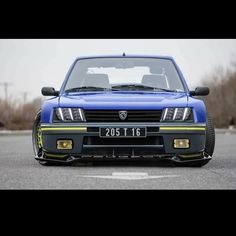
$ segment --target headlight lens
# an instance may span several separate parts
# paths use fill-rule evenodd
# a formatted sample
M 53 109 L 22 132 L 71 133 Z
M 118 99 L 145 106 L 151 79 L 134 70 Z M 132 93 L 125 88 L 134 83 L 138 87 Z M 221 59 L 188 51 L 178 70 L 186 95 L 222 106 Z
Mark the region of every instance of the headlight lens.
M 73 122 L 71 121 L 80 122 L 86 121 L 85 120 L 84 114 L 82 109 L 78 108 L 56 108 L 55 110 L 54 121 Z
M 162 116 L 161 121 L 185 121 L 190 119 L 190 116 L 192 112 L 191 108 L 165 108 L 162 113 Z

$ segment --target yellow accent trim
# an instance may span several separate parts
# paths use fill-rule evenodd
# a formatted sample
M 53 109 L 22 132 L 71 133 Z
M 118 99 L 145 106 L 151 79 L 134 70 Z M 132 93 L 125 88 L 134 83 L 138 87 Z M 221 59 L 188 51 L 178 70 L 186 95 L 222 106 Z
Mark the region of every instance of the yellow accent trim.
M 86 132 L 87 131 L 87 127 L 49 127 L 45 128 L 41 127 L 41 130 L 44 131 L 52 131 L 57 130 L 55 131 L 60 130 L 58 131 L 63 130 L 70 130 L 74 131 L 72 130 L 84 131 Z
M 201 130 L 205 131 L 205 127 L 160 127 L 160 130 Z
M 37 132 L 37 139 L 38 147 L 41 148 L 42 148 L 43 145 L 42 140 L 42 131 L 40 126 L 39 125 Z
M 67 155 L 59 155 L 46 153 L 45 152 L 46 156 L 53 157 L 65 157 Z
M 179 155 L 179 156 L 183 158 L 186 158 L 191 157 L 189 158 L 194 157 L 198 157 L 202 155 L 201 153 L 196 153 L 198 154 L 189 154 L 183 155 L 185 154 Z

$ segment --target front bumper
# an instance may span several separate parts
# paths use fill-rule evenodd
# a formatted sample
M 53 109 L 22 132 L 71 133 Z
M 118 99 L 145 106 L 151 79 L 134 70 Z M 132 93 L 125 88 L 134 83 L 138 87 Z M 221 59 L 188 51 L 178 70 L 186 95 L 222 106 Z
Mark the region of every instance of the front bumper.
M 130 123 L 121 122 L 117 123 L 102 123 L 58 124 L 41 124 L 43 150 L 45 154 L 44 159 L 66 162 L 70 162 L 82 158 L 97 158 L 104 157 L 113 159 L 119 157 L 132 157 L 147 158 L 152 157 L 171 159 L 176 162 L 181 161 L 188 161 L 201 158 L 205 148 L 205 124 L 175 123 Z M 121 138 L 117 139 L 113 138 L 104 139 L 99 137 L 99 127 L 147 127 L 147 137 L 134 139 L 130 138 Z M 73 146 L 72 150 L 58 150 L 56 142 L 61 139 L 71 139 L 73 142 Z M 173 140 L 177 138 L 183 139 L 189 139 L 190 143 L 190 147 L 187 149 L 175 149 L 173 145 Z M 37 159 L 41 159 L 40 157 L 36 157 Z

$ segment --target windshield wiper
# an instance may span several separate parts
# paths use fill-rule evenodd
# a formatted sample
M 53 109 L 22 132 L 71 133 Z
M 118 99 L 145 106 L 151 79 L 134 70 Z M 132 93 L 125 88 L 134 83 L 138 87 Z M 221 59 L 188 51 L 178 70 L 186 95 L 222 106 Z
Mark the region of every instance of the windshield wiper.
M 81 87 L 77 87 L 65 90 L 65 92 L 73 92 L 88 91 L 106 91 L 111 89 L 102 87 L 88 86 L 83 86 Z
M 177 92 L 177 90 L 166 89 L 143 85 L 133 84 L 125 84 L 121 85 L 116 85 L 112 86 L 112 88 L 99 87 L 91 86 L 87 86 L 77 87 L 66 90 L 64 91 L 68 93 L 72 92 L 89 91 L 123 91 L 125 87 L 126 88 L 130 91 L 141 90 L 145 90 L 160 91 L 173 92 Z
M 175 90 L 167 89 L 154 87 L 150 86 L 143 85 L 131 84 L 125 84 L 121 85 L 117 85 L 111 87 L 113 88 L 117 88 L 116 89 L 120 88 L 120 90 L 124 90 L 121 88 L 128 88 L 130 90 L 146 90 L 161 91 L 174 92 L 178 92 Z

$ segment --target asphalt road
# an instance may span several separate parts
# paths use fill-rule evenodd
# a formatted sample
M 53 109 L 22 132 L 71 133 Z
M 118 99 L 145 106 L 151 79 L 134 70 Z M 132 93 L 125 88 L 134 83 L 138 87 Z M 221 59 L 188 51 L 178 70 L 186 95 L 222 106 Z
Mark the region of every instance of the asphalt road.
M 174 167 L 167 164 L 166 165 L 155 163 L 128 163 L 124 162 L 120 163 L 104 163 L 69 166 L 53 166 L 48 167 L 42 166 L 33 158 L 33 155 L 30 135 L 25 134 L 23 135 L 12 135 L 0 136 L 0 189 L 236 189 L 236 134 L 217 134 L 216 139 L 216 145 L 214 158 L 205 166 L 200 168 Z

